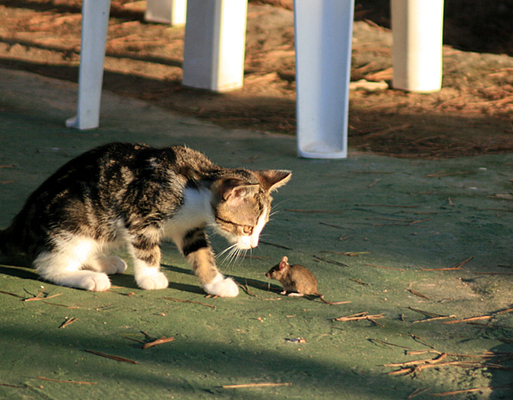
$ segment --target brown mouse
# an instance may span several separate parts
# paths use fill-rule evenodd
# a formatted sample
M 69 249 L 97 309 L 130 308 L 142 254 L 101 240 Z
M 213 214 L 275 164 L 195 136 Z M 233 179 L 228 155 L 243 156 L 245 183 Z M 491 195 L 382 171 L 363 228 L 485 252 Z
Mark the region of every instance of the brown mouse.
M 325 303 L 333 305 L 349 303 L 351 301 L 334 302 L 330 302 L 324 299 L 324 296 L 317 291 L 317 280 L 311 271 L 300 265 L 289 265 L 288 261 L 288 257 L 284 256 L 280 262 L 266 273 L 266 277 L 269 278 L 278 280 L 283 286 L 284 290 L 281 294 L 288 294 L 288 296 L 293 296 L 314 295 L 319 297 Z

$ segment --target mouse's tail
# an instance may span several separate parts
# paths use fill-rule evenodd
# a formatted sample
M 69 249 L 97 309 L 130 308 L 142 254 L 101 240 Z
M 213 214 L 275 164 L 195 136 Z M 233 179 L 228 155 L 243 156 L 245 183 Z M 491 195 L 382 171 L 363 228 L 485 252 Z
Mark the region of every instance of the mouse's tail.
M 351 301 L 346 301 L 332 302 L 325 300 L 324 296 L 320 294 L 318 294 L 318 295 L 321 300 L 322 301 L 327 304 L 333 305 L 346 304 L 351 303 Z

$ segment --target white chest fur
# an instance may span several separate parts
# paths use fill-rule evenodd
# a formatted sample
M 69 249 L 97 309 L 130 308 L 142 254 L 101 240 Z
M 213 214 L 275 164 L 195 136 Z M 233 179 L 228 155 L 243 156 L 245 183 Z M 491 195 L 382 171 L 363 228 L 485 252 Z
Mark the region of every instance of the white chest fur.
M 198 227 L 214 223 L 214 217 L 211 204 L 211 192 L 206 189 L 196 189 L 188 188 L 184 190 L 184 202 L 178 213 L 174 215 L 172 219 L 167 222 L 164 227 L 164 238 L 171 238 L 181 249 L 183 236 L 189 231 Z

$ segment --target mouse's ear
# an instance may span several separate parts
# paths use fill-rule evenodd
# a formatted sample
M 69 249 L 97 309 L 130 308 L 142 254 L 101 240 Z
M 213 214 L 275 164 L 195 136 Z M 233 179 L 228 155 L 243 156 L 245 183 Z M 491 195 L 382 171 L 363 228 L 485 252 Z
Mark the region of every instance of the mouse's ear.
M 288 265 L 288 257 L 284 256 L 280 262 L 279 267 L 280 271 L 284 270 Z

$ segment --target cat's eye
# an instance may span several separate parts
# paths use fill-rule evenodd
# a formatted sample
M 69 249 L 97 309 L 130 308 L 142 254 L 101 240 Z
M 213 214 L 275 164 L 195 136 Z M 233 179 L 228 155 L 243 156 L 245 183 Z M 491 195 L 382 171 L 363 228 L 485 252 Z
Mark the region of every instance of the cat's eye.
M 244 226 L 243 229 L 243 233 L 248 234 L 248 235 L 252 233 L 253 231 L 253 227 L 249 226 Z

